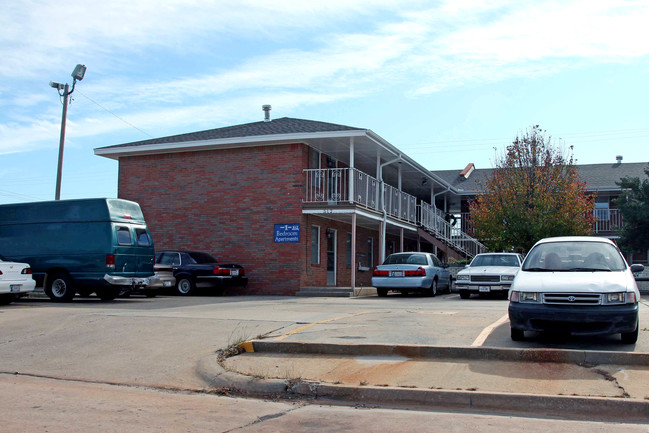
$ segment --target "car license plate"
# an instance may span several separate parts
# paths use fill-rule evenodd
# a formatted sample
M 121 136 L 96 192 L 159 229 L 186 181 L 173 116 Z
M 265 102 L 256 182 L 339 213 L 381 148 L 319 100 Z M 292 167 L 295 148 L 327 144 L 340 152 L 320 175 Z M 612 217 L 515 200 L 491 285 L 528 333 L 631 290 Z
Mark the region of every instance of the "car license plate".
M 232 276 L 239 276 L 239 270 L 237 269 L 231 269 L 230 274 Z
M 164 281 L 163 283 L 163 287 L 171 287 L 171 281 Z
M 392 271 L 390 275 L 393 277 L 402 277 L 404 276 L 404 272 L 402 271 Z
M 22 285 L 10 285 L 10 292 L 20 292 Z
M 488 286 L 479 286 L 479 292 L 490 292 L 490 287 Z

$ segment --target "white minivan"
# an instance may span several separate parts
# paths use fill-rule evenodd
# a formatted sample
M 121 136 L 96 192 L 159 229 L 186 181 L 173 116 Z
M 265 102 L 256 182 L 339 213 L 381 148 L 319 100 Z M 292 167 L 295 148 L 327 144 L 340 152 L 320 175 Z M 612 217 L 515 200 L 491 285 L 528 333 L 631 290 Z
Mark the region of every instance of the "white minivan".
M 638 337 L 638 317 L 640 294 L 633 273 L 644 271 L 644 265 L 634 265 L 629 267 L 617 246 L 609 239 L 593 237 L 557 237 L 543 239 L 535 244 L 526 257 L 520 270 L 513 281 L 509 294 L 509 315 L 512 341 L 524 340 L 524 331 L 557 331 L 583 335 L 611 334 L 620 333 L 623 343 L 634 344 Z

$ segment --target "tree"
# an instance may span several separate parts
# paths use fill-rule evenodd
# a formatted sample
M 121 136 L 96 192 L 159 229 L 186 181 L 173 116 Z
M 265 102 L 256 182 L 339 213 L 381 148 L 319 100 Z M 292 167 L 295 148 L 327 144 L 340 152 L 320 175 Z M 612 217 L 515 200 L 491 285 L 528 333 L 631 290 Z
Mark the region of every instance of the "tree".
M 572 150 L 566 155 L 559 148 L 552 145 L 550 137 L 545 136 L 545 132 L 537 125 L 532 127 L 521 137 L 516 137 L 511 145 L 507 146 L 503 156 L 496 159 L 495 169 L 485 182 L 484 191 L 470 205 L 474 236 L 482 240 L 493 250 L 520 250 L 527 251 L 541 238 L 566 235 L 589 235 L 594 220 L 593 213 L 595 196 L 586 192 L 586 183 L 580 181 L 576 167 L 573 161 Z
M 623 218 L 623 225 L 620 231 L 620 236 L 619 243 L 622 249 L 631 254 L 635 251 L 646 250 L 649 248 L 649 179 L 645 179 L 641 181 L 639 177 L 625 177 L 615 183 L 622 188 L 622 194 L 614 201 Z M 649 168 L 645 168 L 644 173 L 649 177 Z

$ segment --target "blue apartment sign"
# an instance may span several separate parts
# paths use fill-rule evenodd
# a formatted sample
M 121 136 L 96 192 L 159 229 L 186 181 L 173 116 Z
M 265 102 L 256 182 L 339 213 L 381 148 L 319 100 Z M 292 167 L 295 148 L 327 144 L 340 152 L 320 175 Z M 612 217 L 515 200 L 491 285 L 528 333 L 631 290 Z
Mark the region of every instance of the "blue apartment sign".
M 300 224 L 274 224 L 274 243 L 300 243 Z

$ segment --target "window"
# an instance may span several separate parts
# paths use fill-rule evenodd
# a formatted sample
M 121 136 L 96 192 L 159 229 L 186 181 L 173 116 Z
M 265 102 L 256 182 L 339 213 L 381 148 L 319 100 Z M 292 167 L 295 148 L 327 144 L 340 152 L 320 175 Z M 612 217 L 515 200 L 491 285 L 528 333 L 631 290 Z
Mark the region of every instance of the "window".
M 352 237 L 351 233 L 347 233 L 346 252 L 346 258 L 347 266 L 351 266 L 352 256 Z
M 311 264 L 320 264 L 320 226 L 312 226 L 311 245 Z
M 368 248 L 367 252 L 368 262 L 368 267 L 372 268 L 374 266 L 374 262 L 373 257 L 374 259 L 373 252 L 373 238 L 368 238 L 368 242 L 367 246 Z
M 135 230 L 137 241 L 138 246 L 150 246 L 151 244 L 150 239 L 146 230 L 144 229 L 135 229 Z
M 117 239 L 118 246 L 119 245 L 132 245 L 130 232 L 128 228 L 129 227 L 116 227 Z

